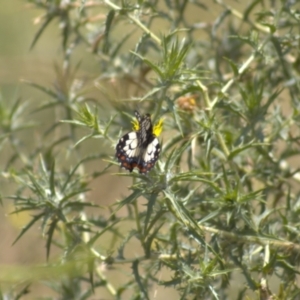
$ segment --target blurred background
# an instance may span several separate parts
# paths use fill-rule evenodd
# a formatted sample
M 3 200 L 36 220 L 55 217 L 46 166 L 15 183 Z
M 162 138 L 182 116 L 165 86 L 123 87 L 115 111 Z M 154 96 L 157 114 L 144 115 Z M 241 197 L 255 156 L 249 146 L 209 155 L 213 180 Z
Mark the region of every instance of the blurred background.
M 34 18 L 38 16 L 39 12 L 30 8 L 29 10 L 25 1 L 11 0 L 13 1 L 2 1 L 1 5 L 0 14 L 0 88 L 1 102 L 11 106 L 19 98 L 24 102 L 29 100 L 38 103 L 38 98 L 42 95 L 34 89 L 22 83 L 21 80 L 26 79 L 43 83 L 51 82 L 53 75 L 53 64 L 58 55 L 57 42 L 52 42 L 57 38 L 53 30 L 48 30 L 46 34 L 47 38 L 42 40 L 38 47 L 30 50 L 30 45 L 36 29 L 33 24 Z M 13 216 L 9 214 L 13 208 L 9 201 L 5 201 L 1 209 L 2 211 L 0 230 L 1 237 L 0 256 L 1 264 L 25 264 L 35 262 L 41 262 L 43 259 L 43 242 L 37 237 L 38 232 L 30 232 L 28 239 L 21 239 L 19 245 L 11 246 L 20 231 L 21 227 L 28 221 L 26 214 Z M 3 178 L 0 178 L 1 196 L 7 196 L 12 192 L 7 181 L 3 182 Z M 9 149 L 0 159 L 2 171 L 8 156 Z M 26 135 L 26 131 L 22 133 Z
M 32 119 L 39 124 L 34 136 L 25 130 L 20 133 L 27 142 L 24 146 L 30 149 L 33 143 L 40 143 L 40 136 L 52 118 L 48 113 L 40 112 L 35 115 L 32 111 L 48 100 L 46 94 L 41 92 L 25 83 L 24 80 L 36 83 L 51 88 L 56 85 L 55 67 L 63 65 L 63 52 L 61 48 L 61 37 L 57 28 L 59 25 L 56 20 L 48 26 L 35 46 L 31 49 L 31 44 L 40 24 L 35 25 L 38 21 L 42 11 L 30 6 L 27 1 L 13 0 L 1 2 L 0 17 L 0 102 L 11 107 L 18 99 L 28 107 L 25 117 L 27 121 Z M 15 215 L 9 213 L 14 209 L 9 200 L 5 200 L 1 208 L 0 229 L 1 240 L 0 251 L 0 263 L 6 265 L 45 263 L 45 243 L 40 237 L 40 231 L 29 230 L 26 238 L 22 238 L 12 247 L 13 242 L 19 234 L 21 229 L 30 219 L 26 212 Z M 120 196 L 120 191 L 126 191 L 126 178 L 118 185 L 118 190 L 112 183 L 112 175 L 101 177 L 101 184 L 96 180 L 91 187 L 91 201 L 105 205 L 114 201 Z M 74 64 L 81 62 L 79 74 L 87 80 L 89 92 L 101 101 L 101 96 L 89 78 L 96 78 L 98 68 L 89 51 L 84 47 L 78 47 L 71 57 Z M 0 193 L 4 197 L 12 193 L 11 186 L 1 176 L 0 183 Z M 9 149 L 4 149 L 0 161 L 1 171 L 6 164 L 10 153 Z M 86 148 L 93 147 L 93 151 L 101 147 L 101 141 L 87 142 Z M 114 156 L 114 149 L 105 149 Z M 100 162 L 99 171 L 103 167 Z
M 50 97 L 25 83 L 24 80 L 52 88 L 56 85 L 55 79 L 57 78 L 55 68 L 61 68 L 63 61 L 63 52 L 61 48 L 61 37 L 57 28 L 59 24 L 56 20 L 48 26 L 35 46 L 31 49 L 33 39 L 39 28 L 39 18 L 43 12 L 33 7 L 27 1 L 11 0 L 1 2 L 0 17 L 0 105 L 11 106 L 18 100 L 27 105 L 25 117 L 26 122 L 31 119 L 39 123 L 34 136 L 31 131 L 24 130 L 20 132 L 25 143 L 24 148 L 32 149 L 32 144 L 41 143 L 41 137 L 53 120 L 53 116 L 49 115 L 49 111 L 34 113 L 33 111 L 43 103 L 50 101 Z M 1 207 L 0 230 L 0 278 L 1 286 L 4 290 L 11 285 L 6 281 L 10 277 L 16 279 L 20 270 L 15 271 L 14 266 L 32 266 L 46 263 L 45 239 L 41 239 L 40 223 L 36 225 L 34 229 L 27 232 L 25 238 L 23 237 L 13 245 L 23 226 L 27 224 L 31 218 L 27 212 L 15 214 L 10 214 L 14 209 L 12 201 L 5 199 Z M 113 175 L 109 174 L 94 180 L 89 188 L 91 189 L 88 200 L 104 206 L 113 203 L 122 195 L 126 195 L 127 179 L 118 178 L 118 185 L 113 180 Z M 87 83 L 89 93 L 100 102 L 105 101 L 95 86 L 93 81 L 99 74 L 97 65 L 90 51 L 84 46 L 79 46 L 73 54 L 71 60 L 74 65 L 80 62 L 78 76 L 84 78 Z M 21 299 L 32 299 L 32 297 L 52 296 L 57 295 L 53 290 L 41 283 L 35 282 L 30 288 L 30 296 Z M 100 140 L 87 141 L 84 146 L 86 151 L 95 152 L 98 148 L 114 155 L 114 149 L 109 147 L 104 148 Z M 11 195 L 16 185 L 0 177 L 0 193 L 3 197 Z M 1 172 L 5 167 L 10 155 L 10 148 L 3 149 L 0 159 Z M 98 165 L 91 163 L 91 168 L 85 172 L 101 171 L 106 164 L 100 161 Z M 56 250 L 53 246 L 51 253 L 55 258 Z M 100 213 L 109 214 L 108 210 L 103 209 Z M 97 214 L 96 210 L 90 210 L 90 214 Z M 102 245 L 104 249 L 110 245 Z M 113 271 L 111 276 L 116 276 Z M 101 114 L 106 114 L 102 110 Z

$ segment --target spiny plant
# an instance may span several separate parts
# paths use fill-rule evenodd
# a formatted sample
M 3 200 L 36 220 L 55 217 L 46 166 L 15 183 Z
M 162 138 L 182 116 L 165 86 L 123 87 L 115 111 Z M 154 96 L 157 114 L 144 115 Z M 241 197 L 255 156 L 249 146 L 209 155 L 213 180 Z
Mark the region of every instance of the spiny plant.
M 2 297 L 15 299 L 29 292 L 31 282 L 42 281 L 63 299 L 92 299 L 106 293 L 108 299 L 154 299 L 154 290 L 159 298 L 171 291 L 181 299 L 298 299 L 300 290 L 297 281 L 299 258 L 299 121 L 299 11 L 294 1 L 249 1 L 238 9 L 221 0 L 208 2 L 196 1 L 51 1 L 30 0 L 31 5 L 42 10 L 39 27 L 31 46 L 37 46 L 39 39 L 51 22 L 58 19 L 64 56 L 62 67 L 56 66 L 56 88 L 45 87 L 33 82 L 25 82 L 47 95 L 47 99 L 33 111 L 35 116 L 44 111 L 55 112 L 44 131 L 26 119 L 26 109 L 21 100 L 10 106 L 0 101 L 1 149 L 12 148 L 11 156 L 2 165 L 2 181 L 15 180 L 15 189 L 7 199 L 14 200 L 15 213 L 29 211 L 32 218 L 15 239 L 25 238 L 29 229 L 40 223 L 41 236 L 45 236 L 47 266 L 34 266 L 29 274 L 23 272 L 21 278 L 7 275 L 7 280 L 19 283 L 8 290 L 2 287 Z M 114 149 L 122 133 L 130 131 L 135 109 L 151 114 L 153 123 L 163 118 L 162 149 L 158 162 L 148 175 L 119 171 Z M 80 65 L 73 67 L 71 60 L 74 50 L 83 44 L 91 52 L 100 72 L 92 82 L 106 99 L 105 104 L 100 103 L 99 96 L 91 93 L 78 73 Z M 102 186 L 102 176 L 113 173 L 112 186 L 117 188 L 123 176 L 131 182 L 123 192 L 126 196 L 106 207 L 100 205 L 106 199 L 99 193 L 97 205 L 91 202 L 90 183 L 95 181 Z M 39 131 L 41 142 L 30 149 L 26 149 L 26 136 L 17 133 L 24 129 Z M 215 19 L 205 20 L 204 15 L 212 12 Z M 97 162 L 93 170 L 90 161 Z M 121 277 L 113 279 L 112 273 Z

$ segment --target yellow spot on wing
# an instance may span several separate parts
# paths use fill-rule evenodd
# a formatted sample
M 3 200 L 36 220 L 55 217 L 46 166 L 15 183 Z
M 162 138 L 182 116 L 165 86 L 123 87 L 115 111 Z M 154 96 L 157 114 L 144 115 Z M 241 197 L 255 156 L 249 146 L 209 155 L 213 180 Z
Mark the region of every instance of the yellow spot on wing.
M 155 136 L 159 136 L 161 134 L 163 125 L 163 119 L 161 118 L 158 122 L 153 128 L 153 133 Z
M 131 123 L 133 124 L 133 129 L 134 131 L 138 131 L 140 128 L 138 120 L 134 119 Z

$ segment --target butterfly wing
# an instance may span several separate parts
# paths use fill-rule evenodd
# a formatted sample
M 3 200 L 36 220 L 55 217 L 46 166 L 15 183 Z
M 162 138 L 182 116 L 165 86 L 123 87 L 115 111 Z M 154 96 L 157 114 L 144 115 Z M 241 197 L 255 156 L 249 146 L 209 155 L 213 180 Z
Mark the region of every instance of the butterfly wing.
M 119 141 L 116 147 L 116 156 L 122 167 L 123 167 L 131 172 L 135 167 L 138 168 L 140 173 L 144 174 L 151 170 L 154 166 L 158 158 L 160 151 L 160 145 L 158 140 L 156 136 L 153 132 L 153 128 L 151 120 L 150 114 L 146 114 L 142 116 L 135 110 L 135 115 L 137 120 L 134 124 L 134 131 L 128 133 L 123 136 Z
M 158 159 L 160 152 L 160 145 L 158 140 L 155 136 L 152 141 L 147 145 L 146 149 L 143 150 L 141 162 L 137 165 L 137 169 L 138 168 L 140 173 L 146 173 L 150 171 L 154 166 L 156 162 Z
M 139 143 L 139 132 L 134 132 L 134 131 L 124 135 L 119 141 L 116 147 L 116 156 L 118 160 L 121 164 L 121 167 L 123 167 L 131 172 L 136 167 L 138 168 L 140 173 L 144 174 L 151 170 L 155 164 L 159 156 L 160 150 L 160 145 L 158 140 L 155 136 L 152 141 L 148 144 L 146 148 L 143 148 Z
M 131 172 L 132 172 L 133 168 L 137 166 L 140 155 L 141 150 L 139 146 L 139 139 L 138 132 L 133 131 L 124 135 L 119 141 L 116 147 L 116 156 L 118 160 L 121 164 L 121 167 L 123 167 Z

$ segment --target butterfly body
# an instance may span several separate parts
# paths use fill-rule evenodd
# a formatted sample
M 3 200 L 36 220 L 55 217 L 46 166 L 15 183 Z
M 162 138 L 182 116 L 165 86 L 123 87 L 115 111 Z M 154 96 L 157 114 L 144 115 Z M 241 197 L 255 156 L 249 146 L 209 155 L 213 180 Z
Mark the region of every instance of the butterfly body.
M 134 131 L 128 133 L 123 136 L 119 141 L 116 147 L 116 156 L 122 167 L 132 172 L 135 167 L 143 174 L 151 170 L 155 164 L 159 156 L 160 150 L 160 145 L 158 140 L 154 132 L 150 116 L 149 114 L 142 116 L 136 111 L 135 114 L 137 120 L 134 124 Z

